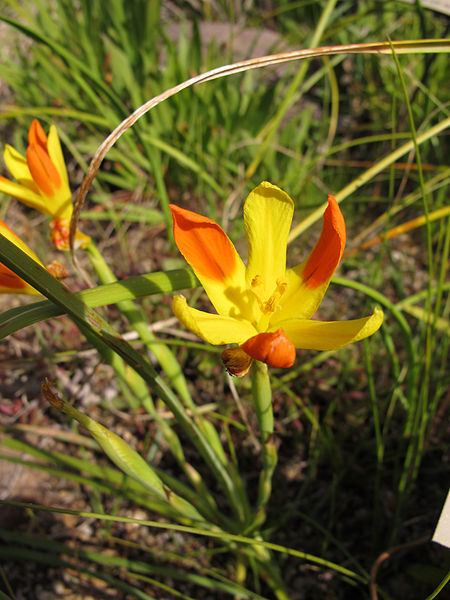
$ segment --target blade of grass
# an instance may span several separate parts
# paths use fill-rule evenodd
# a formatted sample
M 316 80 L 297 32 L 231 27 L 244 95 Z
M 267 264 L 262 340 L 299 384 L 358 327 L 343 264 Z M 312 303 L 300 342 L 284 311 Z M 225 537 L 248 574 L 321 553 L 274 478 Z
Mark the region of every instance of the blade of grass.
M 415 144 L 413 139 L 398 148 L 379 161 L 372 167 L 368 169 L 341 190 L 335 194 L 335 198 L 339 203 L 349 196 L 366 183 L 376 176 L 380 172 L 388 167 L 396 161 L 400 157 L 414 149 Z M 314 211 L 305 219 L 291 230 L 288 241 L 292 241 L 318 220 L 321 218 L 327 206 L 326 202 Z M 447 118 L 416 137 L 416 143 L 419 145 L 436 136 L 450 126 L 450 118 Z
M 78 193 L 73 214 L 70 231 L 71 248 L 73 253 L 73 242 L 80 212 L 83 206 L 85 198 L 102 161 L 108 151 L 128 128 L 132 126 L 136 121 L 150 110 L 167 99 L 196 84 L 214 80 L 214 79 L 249 70 L 296 60 L 327 55 L 361 53 L 391 54 L 392 50 L 388 42 L 378 42 L 380 43 L 356 44 L 350 44 L 339 46 L 329 46 L 317 49 L 293 51 L 235 63 L 217 68 L 189 79 L 149 100 L 130 115 L 105 139 L 98 149 L 91 163 Z M 412 41 L 392 42 L 398 53 L 450 52 L 450 40 L 420 40 Z M 322 213 L 315 218 L 320 218 Z
M 94 580 L 96 579 L 106 582 L 114 588 L 123 592 L 139 600 L 153 600 L 155 599 L 136 587 L 104 573 L 97 571 L 93 571 L 81 566 L 78 561 L 69 561 L 61 559 L 59 555 L 49 555 L 40 551 L 29 550 L 22 547 L 11 547 L 5 548 L 0 547 L 0 555 L 3 560 L 12 560 L 29 563 L 35 563 L 48 566 L 53 568 L 60 567 L 69 569 L 73 572 L 83 574 Z
M 83 290 L 74 294 L 88 307 L 93 308 L 124 301 L 152 295 L 197 287 L 199 283 L 192 271 L 188 268 L 171 271 L 152 273 L 133 277 L 117 282 Z M 7 310 L 0 315 L 0 340 L 25 327 L 50 318 L 65 314 L 65 309 L 47 300 Z
M 407 420 L 404 433 L 408 441 L 404 465 L 398 485 L 398 495 L 393 520 L 391 539 L 391 543 L 395 536 L 402 510 L 407 496 L 417 477 L 420 463 L 422 458 L 424 442 L 427 424 L 431 415 L 428 415 L 428 398 L 432 353 L 434 342 L 431 319 L 426 324 L 423 343 L 425 347 L 425 359 L 423 363 L 423 378 L 418 396 L 418 402 L 412 405 Z M 427 293 L 425 305 L 425 310 L 431 314 L 431 292 L 434 273 L 431 228 L 430 224 L 428 200 L 426 193 L 422 169 L 422 162 L 418 139 L 412 110 L 401 66 L 395 48 L 391 45 L 392 52 L 401 86 L 406 106 L 418 170 L 419 181 L 422 197 L 426 229 L 427 249 L 427 259 L 429 275 Z
M 124 114 L 125 108 L 123 104 L 105 83 L 93 73 L 90 67 L 82 61 L 78 59 L 69 51 L 60 44 L 54 41 L 48 36 L 46 36 L 37 31 L 10 18 L 0 14 L 0 20 L 10 25 L 30 38 L 47 46 L 53 52 L 61 57 L 69 66 L 73 77 L 77 77 L 78 83 L 84 88 L 85 92 L 95 98 L 88 85 L 84 85 L 82 77 L 78 77 L 78 73 L 80 73 L 94 84 L 112 103 L 117 108 L 121 114 Z
M 342 566 L 317 556 L 294 549 L 278 544 L 257 539 L 250 538 L 225 532 L 220 533 L 194 527 L 148 520 L 143 520 L 84 511 L 78 511 L 15 501 L 0 500 L 0 505 L 14 506 L 16 507 L 78 516 L 84 518 L 89 518 L 108 521 L 113 521 L 121 523 L 134 523 L 144 526 L 183 532 L 190 533 L 207 537 L 216 538 L 251 546 L 259 546 L 277 552 L 284 553 L 297 558 L 303 559 L 326 568 L 331 569 L 341 574 L 361 583 L 367 583 L 367 578 Z
M 431 213 L 416 218 L 397 226 L 385 232 L 381 235 L 375 237 L 363 243 L 344 254 L 343 258 L 351 256 L 378 243 L 381 243 L 387 240 L 422 226 L 425 225 L 428 227 L 429 223 L 435 220 L 444 218 L 450 214 L 450 206 L 446 206 L 431 212 Z
M 68 545 L 48 540 L 42 536 L 18 533 L 1 529 L 0 534 L 1 538 L 11 544 L 22 544 L 56 556 L 69 556 L 114 569 L 119 569 L 123 576 L 127 578 L 140 578 L 140 575 L 155 575 L 197 585 L 203 588 L 234 595 L 238 598 L 252 598 L 256 600 L 268 600 L 263 597 L 248 590 L 231 581 L 221 582 L 216 579 L 194 573 L 184 572 L 178 568 L 164 567 L 122 557 L 103 552 L 95 552 L 89 549 L 84 549 L 82 545 L 72 548 Z M 200 564 L 193 564 L 193 568 L 199 568 Z
M 294 102 L 294 97 L 306 74 L 310 62 L 303 62 L 297 72 L 283 96 L 282 100 L 279 104 L 277 111 L 266 130 L 265 138 L 255 158 L 246 170 L 245 178 L 250 179 L 254 174 L 266 152 L 287 111 Z M 310 47 L 315 47 L 319 44 L 327 24 L 331 16 L 337 0 L 328 0 L 322 12 L 310 42 Z
M 92 335 L 96 337 L 99 343 L 109 347 L 120 356 L 144 379 L 149 383 L 154 390 L 173 412 L 179 424 L 197 448 L 219 481 L 238 519 L 243 522 L 244 516 L 242 507 L 237 500 L 232 479 L 223 464 L 205 436 L 194 421 L 188 415 L 183 405 L 161 377 L 156 372 L 152 365 L 148 362 L 126 342 L 97 314 L 51 275 L 47 271 L 8 240 L 0 234 L 0 251 L 1 261 L 34 287 L 67 312 L 76 325 L 80 325 L 90 331 Z

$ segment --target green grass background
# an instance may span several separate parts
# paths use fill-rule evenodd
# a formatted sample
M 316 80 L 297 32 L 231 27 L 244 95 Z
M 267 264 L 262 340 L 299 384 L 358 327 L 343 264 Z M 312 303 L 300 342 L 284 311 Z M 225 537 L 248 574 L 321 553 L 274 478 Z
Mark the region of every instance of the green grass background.
M 233 75 L 183 91 L 140 119 L 108 153 L 81 215 L 80 226 L 95 239 L 116 278 L 185 267 L 170 241 L 167 202 L 171 201 L 218 219 L 245 255 L 241 208 L 247 192 L 264 179 L 285 189 L 296 202 L 295 226 L 320 206 L 330 192 L 337 194 L 363 177 L 365 183 L 342 201 L 350 249 L 409 221 L 426 217 L 422 225 L 346 257 L 318 315 L 323 319 L 357 318 L 381 304 L 386 322 L 375 337 L 335 353 L 299 352 L 293 369 L 271 373 L 279 462 L 261 540 L 278 545 L 272 548 L 290 598 L 433 598 L 439 595 L 449 569 L 449 552 L 429 541 L 447 492 L 448 460 L 449 311 L 447 274 L 450 234 L 448 213 L 433 220 L 433 213 L 448 206 L 449 167 L 445 128 L 450 109 L 447 53 L 435 51 L 401 55 L 338 55 Z M 249 45 L 264 54 L 279 50 L 367 42 L 447 38 L 449 18 L 416 2 L 267 2 L 163 3 L 139 0 L 10 2 L 0 3 L 3 40 L 0 57 L 2 139 L 23 152 L 31 119 L 58 126 L 74 191 L 100 143 L 128 114 L 150 98 L 202 71 L 248 57 Z M 40 582 L 42 565 L 49 580 L 62 578 L 70 590 L 109 590 L 114 598 L 193 597 L 274 597 L 258 566 L 259 554 L 246 556 L 246 573 L 234 539 L 217 540 L 174 524 L 172 511 L 147 497 L 144 489 L 109 466 L 89 439 L 42 403 L 36 421 L 5 420 L 2 439 L 4 460 L 72 481 L 83 500 L 77 523 L 90 516 L 94 523 L 89 541 L 69 527 L 61 540 L 54 537 L 45 511 L 17 505 L 19 528 L 2 523 L 0 556 L 7 561 L 1 570 L 4 593 L 14 597 L 24 585 L 19 565 L 27 564 L 36 587 Z M 251 501 L 256 500 L 259 455 L 250 442 L 255 431 L 248 379 L 228 383 L 216 350 L 170 333 L 161 334 L 183 371 L 190 396 L 216 430 L 230 462 L 241 474 Z M 201 457 L 156 399 L 156 410 L 167 416 L 139 422 L 148 415 L 124 383 L 113 397 L 83 408 L 130 441 L 159 473 L 185 497 L 193 497 L 182 461 L 195 465 L 221 509 L 220 494 L 201 464 Z M 34 329 L 24 329 L 30 308 L 6 311 L 0 323 L 29 342 L 25 363 L 7 346 L 1 357 L 11 381 L 49 373 L 64 392 L 73 374 L 90 366 L 87 351 L 97 332 L 74 339 L 67 321 L 52 321 Z M 168 291 L 196 285 L 188 271 L 131 293 L 151 324 L 171 318 Z M 2 197 L 0 213 L 47 263 L 53 256 L 42 219 Z M 315 242 L 320 228 L 316 222 L 289 245 L 288 264 L 299 263 Z M 119 521 L 138 506 L 152 523 L 134 537 Z M 165 425 L 179 433 L 185 455 L 178 462 L 166 456 Z M 372 175 L 370 170 L 411 139 L 417 147 Z M 117 330 L 125 332 L 130 324 L 112 307 L 101 315 Z M 72 268 L 68 283 L 75 292 L 86 285 Z M 111 287 L 102 298 L 98 289 L 91 307 L 111 302 Z M 48 318 L 56 310 L 47 301 L 34 320 Z M 158 536 L 155 514 L 165 516 L 166 537 Z M 171 382 L 163 366 L 147 376 Z M 418 145 L 417 140 L 434 126 L 443 130 Z M 208 306 L 197 289 L 188 296 L 200 306 Z M 126 427 L 111 409 L 129 414 Z M 45 435 L 56 442 L 47 449 L 41 445 Z M 65 310 L 80 318 L 75 302 Z M 132 350 L 124 349 L 122 357 L 132 359 Z M 91 265 L 80 258 L 93 280 Z M 121 289 L 116 301 L 128 298 Z

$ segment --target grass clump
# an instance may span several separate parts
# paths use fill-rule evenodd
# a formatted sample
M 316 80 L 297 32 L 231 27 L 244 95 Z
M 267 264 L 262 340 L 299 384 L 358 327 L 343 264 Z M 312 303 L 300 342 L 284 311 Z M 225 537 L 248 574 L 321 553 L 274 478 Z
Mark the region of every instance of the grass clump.
M 447 455 L 445 413 L 448 383 L 449 304 L 446 277 L 450 239 L 447 203 L 449 176 L 445 135 L 449 120 L 446 68 L 448 45 L 425 45 L 424 39 L 447 37 L 447 18 L 418 4 L 379 2 L 269 3 L 263 13 L 255 2 L 239 10 L 227 2 L 200 5 L 116 0 L 110 3 L 53 1 L 6 3 L 0 16 L 7 41 L 0 53 L 0 70 L 6 102 L 2 114 L 3 140 L 24 153 L 26 131 L 33 117 L 58 124 L 73 191 L 79 185 L 99 144 L 122 120 L 150 98 L 200 73 L 248 57 L 250 35 L 261 55 L 280 50 L 370 42 L 416 40 L 416 50 L 404 55 L 398 45 L 388 54 L 340 53 L 226 76 L 183 90 L 147 113 L 115 143 L 98 172 L 80 222 L 98 246 L 76 254 L 84 275 L 58 255 L 69 269 L 69 294 L 43 270 L 33 275 L 33 264 L 1 244 L 1 262 L 11 262 L 21 277 L 32 277 L 49 300 L 25 307 L 14 297 L 3 299 L 1 359 L 6 389 L 2 403 L 2 459 L 7 473 L 0 525 L 3 593 L 11 597 L 41 597 L 50 582 L 52 597 L 86 592 L 117 597 L 250 598 L 436 598 L 444 588 L 448 564 L 445 548 L 429 542 L 447 491 L 443 485 Z M 170 310 L 171 292 L 185 288 L 191 305 L 208 306 L 195 278 L 171 243 L 169 201 L 219 220 L 240 251 L 245 247 L 240 205 L 248 191 L 265 179 L 288 191 L 295 202 L 294 226 L 288 251 L 288 266 L 300 263 L 315 244 L 325 196 L 333 191 L 346 218 L 348 243 L 341 269 L 319 311 L 321 321 L 369 313 L 376 303 L 386 312 L 383 328 L 374 338 L 335 352 L 300 351 L 291 370 L 270 369 L 274 435 L 259 437 L 260 416 L 249 377 L 233 381 L 225 375 L 216 350 L 177 326 Z M 137 451 L 150 471 L 140 479 L 111 465 L 85 431 L 43 402 L 37 383 L 52 378 L 71 415 L 84 413 L 122 439 L 131 462 Z M 57 254 L 48 248 L 43 219 L 3 197 L 0 214 L 49 263 Z M 149 472 L 156 488 L 145 484 Z

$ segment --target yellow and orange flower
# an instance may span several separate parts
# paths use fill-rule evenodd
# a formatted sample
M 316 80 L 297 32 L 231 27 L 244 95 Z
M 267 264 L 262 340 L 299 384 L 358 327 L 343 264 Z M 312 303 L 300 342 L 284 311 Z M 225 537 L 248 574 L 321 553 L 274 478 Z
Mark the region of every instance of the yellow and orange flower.
M 14 197 L 29 206 L 53 218 L 51 224 L 51 240 L 59 250 L 69 250 L 69 229 L 73 210 L 72 197 L 66 168 L 56 127 L 51 124 L 48 138 L 39 122 L 36 118 L 32 123 L 29 130 L 29 143 L 25 158 L 10 145 L 6 145 L 4 153 L 4 160 L 16 183 L 0 176 L 0 191 Z M 76 246 L 86 247 L 90 238 L 77 230 L 76 239 Z
M 5 294 L 16 294 L 39 295 L 40 293 L 2 263 L 0 263 L 0 293 Z M 2 221 L 0 219 L 0 233 L 13 243 L 35 261 L 42 266 L 42 263 L 27 245 Z
M 171 204 L 175 241 L 180 251 L 193 269 L 218 314 L 208 313 L 189 307 L 184 296 L 175 296 L 173 300 L 173 312 L 183 324 L 201 338 L 214 345 L 236 343 L 239 347 L 226 350 L 222 356 L 229 371 L 236 375 L 246 374 L 253 358 L 274 367 L 291 367 L 295 360 L 295 349 L 334 350 L 372 335 L 382 325 L 383 313 L 378 308 L 368 317 L 340 322 L 323 322 L 312 319 L 328 287 L 330 280 L 342 257 L 346 239 L 345 223 L 338 204 L 333 196 L 329 196 L 321 236 L 308 258 L 294 268 L 286 269 L 286 249 L 294 208 L 292 199 L 279 188 L 267 182 L 263 182 L 249 194 L 244 206 L 244 222 L 248 243 L 248 263 L 244 264 L 231 241 L 217 223 L 208 218 Z

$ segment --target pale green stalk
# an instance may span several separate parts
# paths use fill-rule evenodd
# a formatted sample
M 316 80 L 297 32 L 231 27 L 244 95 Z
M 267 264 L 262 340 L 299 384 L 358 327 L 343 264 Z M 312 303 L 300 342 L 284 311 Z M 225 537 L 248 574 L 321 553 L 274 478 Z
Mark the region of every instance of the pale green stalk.
M 214 426 L 199 414 L 189 392 L 183 372 L 177 360 L 168 346 L 158 340 L 150 329 L 146 316 L 131 300 L 123 300 L 117 303 L 118 308 L 128 319 L 146 346 L 155 356 L 163 370 L 186 405 L 193 413 L 197 424 L 214 449 L 218 457 L 225 466 L 228 462 Z M 92 241 L 91 241 L 86 250 L 102 284 L 115 283 L 117 279 Z M 202 480 L 199 475 L 194 478 L 198 486 Z M 201 493 L 206 495 L 207 491 L 203 486 Z M 157 416 L 154 410 L 148 405 L 151 409 L 151 414 Z M 179 463 L 184 464 L 184 455 Z M 193 470 L 188 477 L 195 475 Z M 163 426 L 167 427 L 164 421 Z M 173 431 L 171 437 L 174 437 Z
M 267 365 L 258 361 L 254 361 L 252 367 L 252 397 L 259 428 L 262 447 L 262 472 L 260 474 L 256 516 L 251 526 L 252 530 L 264 522 L 266 513 L 266 506 L 270 498 L 272 487 L 272 478 L 277 462 L 277 453 L 273 438 L 274 429 L 274 425 L 271 384 Z
M 52 406 L 68 415 L 77 421 L 87 429 L 114 464 L 126 474 L 141 483 L 157 498 L 171 505 L 179 514 L 181 518 L 196 522 L 200 522 L 208 527 L 208 523 L 193 505 L 183 498 L 174 493 L 172 489 L 166 486 L 149 464 L 119 436 L 112 432 L 90 417 L 80 412 L 52 391 L 49 383 L 45 382 L 42 387 L 45 396 Z
M 169 347 L 157 339 L 150 329 L 146 316 L 131 300 L 122 300 L 116 305 L 126 317 L 139 335 L 142 341 L 154 355 L 186 406 L 193 412 L 193 417 L 197 425 L 209 442 L 217 457 L 224 466 L 228 466 L 228 462 L 216 430 L 213 425 L 198 412 L 187 387 L 186 381 L 180 365 Z M 147 397 L 145 405 L 146 410 L 155 418 L 162 429 L 165 439 L 169 444 L 174 455 L 199 494 L 208 500 L 212 510 L 217 510 L 215 502 L 198 471 L 193 466 L 186 463 L 185 457 L 178 437 L 164 420 L 160 418 L 151 401 Z M 113 283 L 118 281 L 93 242 L 87 246 L 86 251 L 102 283 Z
M 148 382 L 173 413 L 176 420 L 193 443 L 220 483 L 238 521 L 244 522 L 244 511 L 237 495 L 235 485 L 224 464 L 194 420 L 187 413 L 183 405 L 164 380 L 147 360 L 129 344 L 98 314 L 86 305 L 64 285 L 53 277 L 49 272 L 26 254 L 13 243 L 0 234 L 0 254 L 2 262 L 67 313 L 77 326 L 81 325 L 87 328 L 100 344 L 109 346 L 118 354 L 140 375 Z
M 139 335 L 142 341 L 146 346 L 155 356 L 167 376 L 182 399 L 190 408 L 194 405 L 186 384 L 186 380 L 178 362 L 168 347 L 157 339 L 150 329 L 145 314 L 136 306 L 132 300 L 124 300 L 117 303 L 119 310 L 126 316 L 130 323 Z M 104 258 L 92 241 L 87 246 L 86 251 L 97 274 L 102 284 L 117 282 L 117 279 L 106 262 Z
M 432 416 L 429 411 L 428 398 L 432 353 L 435 340 L 432 329 L 432 322 L 430 318 L 426 323 L 424 340 L 425 350 L 423 379 L 417 403 L 411 403 L 404 431 L 404 436 L 408 443 L 401 476 L 398 485 L 398 498 L 393 520 L 393 538 L 400 516 L 401 510 L 417 477 L 422 455 L 428 421 Z M 419 183 L 422 195 L 424 213 L 426 221 L 427 255 L 429 275 L 425 308 L 431 315 L 431 307 L 432 287 L 434 272 L 431 229 L 428 203 L 423 176 L 422 165 L 418 139 L 412 109 L 401 66 L 394 47 L 391 42 L 391 47 L 406 106 L 418 170 Z
M 82 290 L 74 294 L 78 298 L 89 308 L 93 308 L 119 302 L 119 301 L 195 287 L 199 284 L 191 269 L 186 268 L 172 271 L 151 273 L 128 278 L 116 283 L 112 283 Z M 48 300 L 44 300 L 14 308 L 4 312 L 0 316 L 0 340 L 23 328 L 49 318 L 59 316 L 65 313 L 64 309 Z

